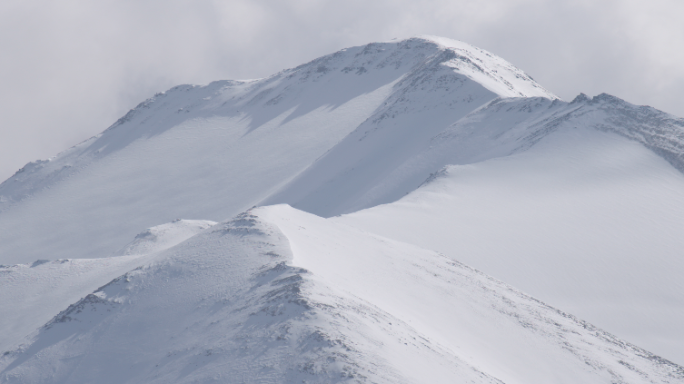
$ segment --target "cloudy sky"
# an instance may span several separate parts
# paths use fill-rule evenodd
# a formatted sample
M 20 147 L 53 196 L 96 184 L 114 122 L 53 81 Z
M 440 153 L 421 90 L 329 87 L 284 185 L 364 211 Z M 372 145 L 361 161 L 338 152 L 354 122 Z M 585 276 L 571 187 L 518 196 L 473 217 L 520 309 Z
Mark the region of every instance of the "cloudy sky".
M 382 0 L 2 0 L 0 8 L 0 180 L 4 180 L 29 161 L 46 158 L 107 128 L 121 115 L 147 97 L 181 83 L 203 84 L 218 79 L 260 78 L 348 46 L 424 34 L 438 35 L 461 40 L 491 51 L 518 66 L 551 91 L 569 101 L 581 91 L 592 96 L 605 91 L 637 104 L 645 104 L 684 117 L 684 1 L 674 0 Z

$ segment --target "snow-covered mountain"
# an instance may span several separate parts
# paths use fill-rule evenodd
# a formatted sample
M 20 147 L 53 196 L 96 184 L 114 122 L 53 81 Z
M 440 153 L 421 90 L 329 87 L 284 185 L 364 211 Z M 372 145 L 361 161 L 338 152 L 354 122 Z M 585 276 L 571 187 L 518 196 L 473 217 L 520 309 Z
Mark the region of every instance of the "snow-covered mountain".
M 343 50 L 265 79 L 254 81 L 220 81 L 204 87 L 180 86 L 145 101 L 101 134 L 49 160 L 29 164 L 1 185 L 0 252 L 5 263 L 30 262 L 36 259 L 99 257 L 108 256 L 143 229 L 179 218 L 222 220 L 237 214 L 269 197 L 334 147 L 342 146 L 360 132 L 376 130 L 377 135 L 364 141 L 373 146 L 363 149 L 381 151 L 388 168 L 401 164 L 403 151 L 413 150 L 473 110 L 498 96 L 553 96 L 516 68 L 486 52 L 462 43 L 439 44 L 441 40 L 411 39 L 403 42 L 375 44 Z
M 31 336 L 27 344 L 2 356 L 0 380 L 10 383 L 233 382 L 333 383 L 340 382 L 408 383 L 625 382 L 677 382 L 684 379 L 682 368 L 529 297 L 511 287 L 437 253 L 373 235 L 282 205 L 250 210 L 146 261 L 146 265 L 127 273 L 66 308 Z
M 179 86 L 145 101 L 102 133 L 46 161 L 31 163 L 0 185 L 0 264 L 0 286 L 0 383 L 146 382 L 540 382 L 684 382 L 684 360 L 684 261 L 679 254 L 684 247 L 684 121 L 648 107 L 635 106 L 607 94 L 562 102 L 513 65 L 481 49 L 443 38 L 423 37 L 346 49 L 261 80 L 215 82 L 205 86 Z

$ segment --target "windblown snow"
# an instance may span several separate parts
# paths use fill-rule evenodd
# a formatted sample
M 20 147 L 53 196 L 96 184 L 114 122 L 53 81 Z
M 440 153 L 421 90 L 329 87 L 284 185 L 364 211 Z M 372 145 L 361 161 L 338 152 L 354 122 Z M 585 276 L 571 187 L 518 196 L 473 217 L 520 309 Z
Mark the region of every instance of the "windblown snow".
M 684 260 L 679 256 L 684 242 L 684 120 L 647 107 L 635 106 L 608 94 L 562 102 L 510 63 L 479 48 L 445 38 L 421 37 L 345 49 L 263 79 L 175 87 L 140 104 L 106 131 L 48 160 L 28 164 L 0 186 L 0 264 L 0 317 L 0 383 L 210 383 L 330 383 L 334 382 L 405 383 L 684 383 L 684 306 Z

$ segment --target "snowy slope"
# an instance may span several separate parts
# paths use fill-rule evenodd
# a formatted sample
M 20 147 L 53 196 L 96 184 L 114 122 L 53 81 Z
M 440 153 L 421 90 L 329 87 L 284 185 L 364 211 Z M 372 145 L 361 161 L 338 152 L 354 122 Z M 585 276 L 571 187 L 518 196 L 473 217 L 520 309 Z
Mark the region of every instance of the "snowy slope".
M 0 264 L 0 278 L 0 355 L 0 382 L 250 382 L 452 382 L 455 376 L 466 382 L 683 382 L 682 368 L 621 340 L 625 339 L 678 363 L 684 362 L 684 262 L 682 258 L 684 218 L 684 120 L 604 94 L 591 98 L 581 95 L 569 103 L 558 99 L 504 60 L 470 45 L 436 37 L 422 37 L 345 49 L 261 80 L 214 82 L 204 87 L 181 85 L 145 101 L 104 132 L 48 160 L 29 164 L 0 186 Z M 606 329 L 619 339 L 487 276 L 508 282 L 549 304 Z M 231 221 L 216 224 L 253 206 L 290 203 L 253 210 Z
M 663 159 L 639 144 L 614 134 L 574 127 L 572 120 L 569 126 L 561 127 L 527 151 L 472 164 L 449 166 L 420 188 L 399 201 L 332 219 L 365 230 L 441 252 L 511 284 L 543 300 L 589 321 L 676 362 L 684 362 L 684 259 L 680 256 L 684 245 L 684 176 Z
M 420 124 L 423 141 L 484 103 L 499 96 L 539 96 L 555 98 L 521 71 L 499 58 L 467 44 L 435 38 L 415 38 L 403 41 L 378 43 L 346 49 L 261 80 L 214 82 L 205 87 L 179 86 L 143 102 L 103 133 L 49 160 L 29 164 L 0 186 L 0 263 L 29 263 L 36 259 L 50 259 L 106 256 L 120 248 L 134 235 L 144 229 L 177 218 L 223 220 L 262 201 L 354 131 L 372 129 L 391 132 L 383 138 L 401 144 L 401 134 Z M 432 122 L 422 120 L 427 115 L 439 116 Z M 401 159 L 391 158 L 390 166 Z
M 141 256 L 123 256 L 114 258 L 92 259 L 64 259 L 53 261 L 42 260 L 29 264 L 22 264 L 10 266 L 0 266 L 0 351 L 8 351 L 28 335 L 46 323 L 57 313 L 109 281 L 146 262 Z
M 217 223 L 211 221 L 189 220 L 173 220 L 175 221 L 147 229 L 136 236 L 134 240 L 116 253 L 116 257 L 93 259 L 62 259 L 54 261 L 39 260 L 31 264 L 22 264 L 7 266 L 0 266 L 0 332 L 0 351 L 8 350 L 28 335 L 50 320 L 56 313 L 122 274 L 149 262 L 148 256 L 172 247 L 203 231 Z
M 399 122 L 392 122 L 392 130 L 362 126 L 282 189 L 262 202 L 263 205 L 283 203 L 326 217 L 355 211 L 395 201 L 416 188 L 445 166 L 455 164 L 470 164 L 527 150 L 544 137 L 564 127 L 581 127 L 617 133 L 640 143 L 666 159 L 680 171 L 684 171 L 684 120 L 650 108 L 635 106 L 610 95 L 603 94 L 590 99 L 582 95 L 570 103 L 542 97 L 530 98 L 497 98 L 447 126 L 434 122 L 441 117 L 428 113 L 419 122 L 403 119 Z
M 359 156 L 364 144 L 338 145 L 263 204 L 286 203 L 323 216 L 351 212 L 395 201 L 427 181 L 461 169 L 452 165 L 473 165 L 469 174 L 481 176 L 482 183 L 464 193 L 456 180 L 438 194 L 422 192 L 407 201 L 421 200 L 406 210 L 402 202 L 355 213 L 341 220 L 379 234 L 440 251 L 462 260 L 469 264 L 676 361 L 684 362 L 684 285 L 681 278 L 684 271 L 680 250 L 684 248 L 684 198 L 684 120 L 650 108 L 635 106 L 606 94 L 591 98 L 581 95 L 571 103 L 543 98 L 500 98 L 489 102 L 425 141 L 406 139 L 414 148 L 397 150 L 395 145 L 377 145 L 371 156 Z M 502 168 L 480 174 L 477 170 L 484 164 L 507 164 Z M 399 153 L 402 161 L 387 167 L 386 159 Z M 632 141 L 603 135 L 599 132 L 615 133 Z M 551 147 L 536 147 L 545 140 L 552 140 Z M 369 138 L 380 136 L 372 130 L 365 133 Z M 380 166 L 383 174 L 373 171 Z
M 203 220 L 187 220 L 177 219 L 172 222 L 152 227 L 142 232 L 136 236 L 134 240 L 121 249 L 114 253 L 114 256 L 135 255 L 143 255 L 161 251 L 172 247 L 216 224 L 216 222 Z
M 580 383 L 683 383 L 684 369 L 533 299 L 504 284 L 437 253 L 376 236 L 285 206 L 274 206 L 252 210 L 193 237 L 175 247 L 156 255 L 153 263 L 123 275 L 63 311 L 31 337 L 25 345 L 0 357 L 0 383 L 82 382 L 119 383 L 217 382 L 230 383 L 280 382 L 334 383 L 339 382 L 410 383 Z

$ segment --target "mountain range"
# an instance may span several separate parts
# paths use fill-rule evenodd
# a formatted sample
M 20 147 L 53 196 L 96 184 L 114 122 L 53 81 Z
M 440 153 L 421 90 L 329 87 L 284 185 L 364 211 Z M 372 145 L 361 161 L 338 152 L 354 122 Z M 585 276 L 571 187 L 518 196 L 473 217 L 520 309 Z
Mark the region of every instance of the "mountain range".
M 426 36 L 344 49 L 263 79 L 214 82 L 205 86 L 180 85 L 142 102 L 105 131 L 49 159 L 29 163 L 0 186 L 0 383 L 325 383 L 338 382 L 401 383 L 684 383 L 684 257 L 684 119 L 605 94 L 564 102 L 506 60 L 468 44 L 439 37 Z

